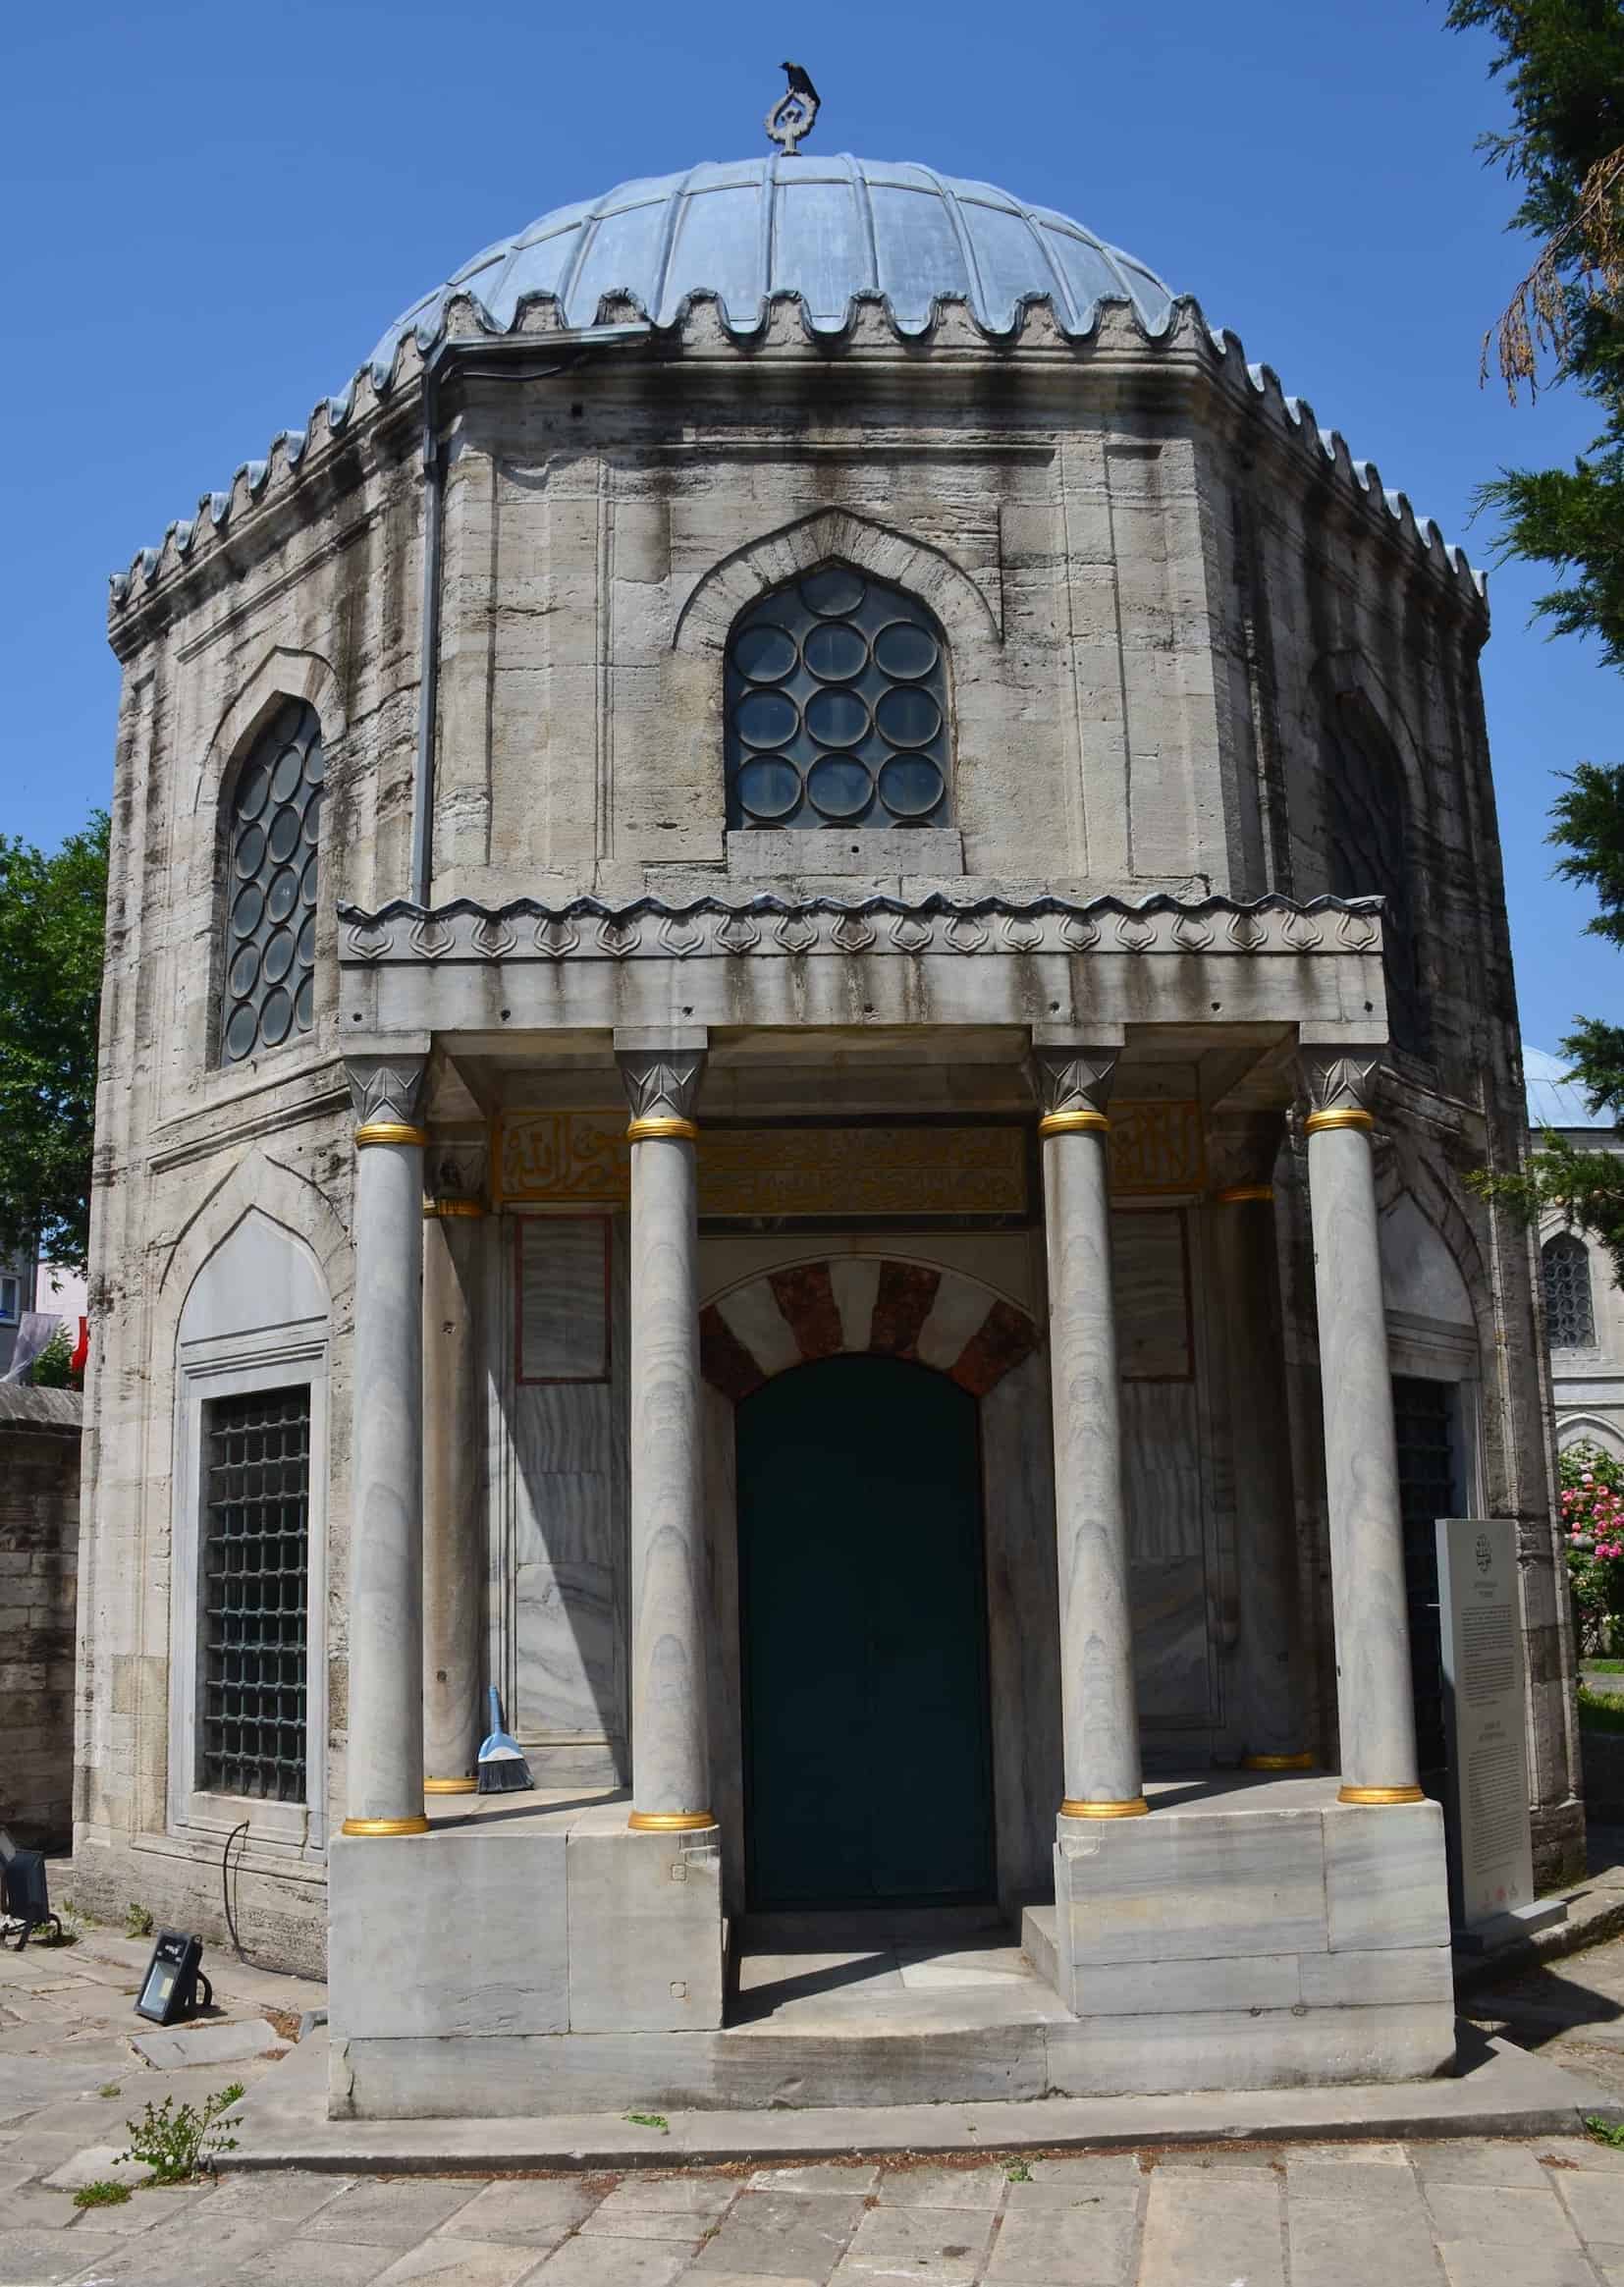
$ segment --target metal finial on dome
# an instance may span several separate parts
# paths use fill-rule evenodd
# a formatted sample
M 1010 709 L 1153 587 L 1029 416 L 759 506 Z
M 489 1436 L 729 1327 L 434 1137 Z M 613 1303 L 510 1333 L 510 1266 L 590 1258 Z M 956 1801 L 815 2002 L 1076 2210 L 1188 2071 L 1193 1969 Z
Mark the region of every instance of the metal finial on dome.
M 820 107 L 820 97 L 806 70 L 797 63 L 785 61 L 780 66 L 786 74 L 787 89 L 767 113 L 765 125 L 768 136 L 783 146 L 785 156 L 796 156 L 798 143 L 813 130 Z

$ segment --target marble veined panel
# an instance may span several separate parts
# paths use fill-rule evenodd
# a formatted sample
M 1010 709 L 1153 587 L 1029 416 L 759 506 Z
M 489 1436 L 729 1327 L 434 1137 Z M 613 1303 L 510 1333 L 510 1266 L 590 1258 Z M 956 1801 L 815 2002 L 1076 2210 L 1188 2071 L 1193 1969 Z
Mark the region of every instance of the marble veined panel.
M 515 1367 L 518 1384 L 590 1383 L 606 1380 L 610 1369 L 609 1256 L 611 1224 L 606 1216 L 528 1217 L 515 1221 L 517 1306 Z
M 1113 1280 L 1119 1371 L 1124 1380 L 1187 1379 L 1192 1373 L 1184 1217 L 1180 1210 L 1117 1212 L 1111 1218 Z
M 1206 1721 L 1212 1716 L 1210 1653 L 1205 1561 L 1199 1556 L 1170 1563 L 1135 1563 L 1130 1566 L 1130 1591 L 1137 1702 L 1142 1723 Z
M 621 1465 L 623 1441 L 610 1388 L 603 1385 L 558 1385 L 514 1390 L 511 1410 L 515 1471 L 520 1484 L 537 1489 L 544 1477 L 555 1475 L 615 1475 Z
M 1195 1385 L 1187 1384 L 1125 1384 L 1120 1392 L 1124 1470 L 1131 1558 L 1138 1563 L 1174 1563 L 1200 1556 L 1204 1544 L 1200 1443 Z
M 556 1471 L 520 1480 L 514 1491 L 514 1561 L 518 1565 L 548 1564 L 612 1564 L 616 1546 L 614 1481 L 607 1473 Z
M 522 1563 L 516 1567 L 514 1611 L 517 1721 L 518 1736 L 525 1739 L 600 1738 L 620 1732 L 623 1700 L 613 1571 L 604 1565 Z

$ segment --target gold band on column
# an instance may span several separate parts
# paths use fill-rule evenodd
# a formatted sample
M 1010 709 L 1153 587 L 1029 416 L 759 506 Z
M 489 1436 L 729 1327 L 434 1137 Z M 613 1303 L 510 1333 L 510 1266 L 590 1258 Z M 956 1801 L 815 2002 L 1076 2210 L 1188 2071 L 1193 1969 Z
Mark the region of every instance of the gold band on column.
M 1375 1127 L 1374 1115 L 1362 1109 L 1347 1108 L 1319 1111 L 1309 1114 L 1304 1123 L 1305 1133 L 1310 1134 L 1317 1132 L 1341 1128 L 1357 1128 L 1369 1130 Z
M 1232 1185 L 1214 1193 L 1215 1203 L 1229 1204 L 1255 1202 L 1272 1202 L 1274 1195 L 1272 1186 L 1269 1184 Z
M 429 1140 L 426 1132 L 420 1128 L 406 1123 L 383 1120 L 365 1122 L 355 1130 L 353 1140 L 357 1149 L 375 1145 L 405 1145 L 425 1147 Z
M 627 1823 L 629 1830 L 658 1832 L 680 1832 L 696 1830 L 716 1825 L 717 1822 L 712 1811 L 659 1813 L 631 1811 Z
M 672 1116 L 633 1118 L 626 1131 L 626 1139 L 631 1142 L 661 1139 L 698 1140 L 699 1130 L 695 1123 L 683 1117 Z
M 372 1836 L 401 1836 L 426 1833 L 429 1829 L 429 1823 L 426 1817 L 420 1814 L 410 1818 L 395 1820 L 346 1819 L 341 1829 L 345 1834 Z
M 1428 1799 L 1420 1785 L 1389 1787 L 1367 1787 L 1344 1785 L 1339 1788 L 1337 1799 L 1340 1803 L 1354 1805 L 1388 1805 L 1418 1803 Z
M 477 1792 L 477 1778 L 470 1776 L 458 1777 L 425 1777 L 422 1788 L 426 1795 L 457 1795 Z
M 486 1212 L 484 1205 L 477 1200 L 462 1198 L 446 1198 L 442 1199 L 424 1199 L 423 1216 L 427 1219 L 482 1218 Z
M 1241 1769 L 1252 1771 L 1278 1771 L 1315 1769 L 1316 1758 L 1310 1751 L 1293 1754 L 1249 1754 L 1243 1758 Z
M 1096 1802 L 1063 1799 L 1059 1809 L 1059 1815 L 1067 1818 L 1084 1819 L 1110 1819 L 1135 1817 L 1149 1814 L 1149 1803 L 1142 1797 L 1127 1800 Z
M 1092 1110 L 1080 1109 L 1047 1114 L 1039 1121 L 1038 1132 L 1040 1139 L 1070 1132 L 1108 1132 L 1111 1123 L 1105 1114 Z

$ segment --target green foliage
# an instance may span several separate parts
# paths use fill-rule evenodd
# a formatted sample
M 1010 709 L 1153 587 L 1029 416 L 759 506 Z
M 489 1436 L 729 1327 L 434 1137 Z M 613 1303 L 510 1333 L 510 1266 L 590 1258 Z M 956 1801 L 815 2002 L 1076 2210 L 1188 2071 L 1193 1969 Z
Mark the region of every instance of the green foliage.
M 121 2161 L 134 2160 L 151 2169 L 150 2184 L 174 2184 L 189 2181 L 214 2152 L 235 2150 L 238 2142 L 219 2125 L 220 2117 L 245 2093 L 242 2084 L 233 2084 L 206 2098 L 199 2108 L 168 2096 L 158 2105 L 147 2103 L 140 2121 L 127 2121 L 131 2142 L 129 2150 L 118 2156 Z
M 1624 1731 L 1624 1701 L 1615 1696 L 1599 1694 L 1581 1686 L 1578 1695 L 1578 1710 L 1581 1728 L 1616 1732 Z
M 73 1352 L 66 1328 L 59 1326 L 44 1348 L 27 1370 L 28 1383 L 33 1387 L 58 1389 L 82 1388 L 82 1372 L 75 1374 L 71 1363 Z
M 125 1933 L 128 1938 L 138 1938 L 150 1935 L 154 1926 L 154 1918 L 150 1909 L 135 1901 L 131 1901 L 127 1906 Z
M 665 2116 L 655 2113 L 636 2111 L 629 2111 L 623 2116 L 628 2123 L 650 2127 L 661 2133 L 669 2133 L 669 2122 Z
M 1584 2125 L 1596 2140 L 1614 2149 L 1624 2149 L 1624 2122 L 1609 2122 L 1598 2115 L 1585 2116 Z
M 132 2195 L 129 2187 L 103 2180 L 98 2180 L 83 2185 L 74 2192 L 73 2205 L 81 2209 L 121 2205 L 129 2201 Z
M 1004 2169 L 1005 2180 L 1012 2183 L 1028 2183 L 1034 2180 L 1030 2166 L 1024 2159 L 1017 2158 L 1007 2163 Z
M 35 1246 L 44 1259 L 84 1270 L 87 1256 L 95 1080 L 110 822 L 98 811 L 84 829 L 48 855 L 15 839 L 0 835 L 0 1252 L 18 1255 Z
M 116 2098 L 120 2093 L 121 2084 L 117 2081 L 112 2081 L 100 2086 L 97 2092 L 98 2096 L 104 2099 Z

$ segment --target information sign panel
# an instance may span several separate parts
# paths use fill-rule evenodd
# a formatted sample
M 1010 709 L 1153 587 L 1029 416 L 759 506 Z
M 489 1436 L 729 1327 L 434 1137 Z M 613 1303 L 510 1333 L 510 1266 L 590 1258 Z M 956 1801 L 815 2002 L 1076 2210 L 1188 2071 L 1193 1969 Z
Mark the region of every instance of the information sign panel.
M 1456 1913 L 1465 1929 L 1529 1908 L 1534 1896 L 1525 1736 L 1525 1706 L 1516 1527 L 1510 1520 L 1439 1519 L 1435 1524 L 1445 1704 L 1449 1734 Z

